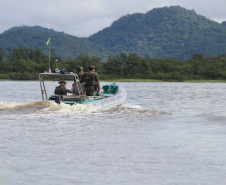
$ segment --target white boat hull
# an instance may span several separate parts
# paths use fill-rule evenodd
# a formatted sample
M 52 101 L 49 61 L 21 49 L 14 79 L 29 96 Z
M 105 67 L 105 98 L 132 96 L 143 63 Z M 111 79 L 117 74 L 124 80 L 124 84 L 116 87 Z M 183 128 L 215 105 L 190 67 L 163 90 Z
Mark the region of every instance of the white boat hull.
M 127 92 L 124 88 L 119 86 L 119 89 L 117 91 L 115 95 L 109 96 L 107 95 L 109 94 L 103 94 L 104 96 L 104 98 L 97 100 L 96 100 L 89 102 L 85 103 L 87 102 L 82 103 L 85 104 L 94 106 L 103 107 L 110 106 L 114 106 L 122 104 L 126 98 L 127 94 Z

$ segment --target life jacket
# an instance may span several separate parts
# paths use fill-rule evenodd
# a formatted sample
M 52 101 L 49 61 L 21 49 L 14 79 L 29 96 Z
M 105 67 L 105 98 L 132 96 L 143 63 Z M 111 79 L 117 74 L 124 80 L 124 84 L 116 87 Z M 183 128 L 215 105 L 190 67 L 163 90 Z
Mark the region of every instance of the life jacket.
M 85 79 L 84 79 L 86 87 L 87 86 L 95 86 L 97 82 L 96 80 L 97 78 L 97 73 L 93 72 L 89 72 L 84 74 L 85 75 Z

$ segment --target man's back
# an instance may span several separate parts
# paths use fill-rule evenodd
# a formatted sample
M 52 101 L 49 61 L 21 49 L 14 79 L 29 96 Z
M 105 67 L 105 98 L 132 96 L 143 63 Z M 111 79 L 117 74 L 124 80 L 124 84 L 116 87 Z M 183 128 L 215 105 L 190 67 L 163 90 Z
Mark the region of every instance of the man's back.
M 85 85 L 88 86 L 95 86 L 98 81 L 99 81 L 98 78 L 97 73 L 95 72 L 89 71 L 91 72 L 86 73 L 82 76 L 82 80 L 84 80 Z
M 65 87 L 61 85 L 59 85 L 59 86 L 55 88 L 55 90 L 54 94 L 62 95 L 66 95 L 67 93 L 67 91 Z

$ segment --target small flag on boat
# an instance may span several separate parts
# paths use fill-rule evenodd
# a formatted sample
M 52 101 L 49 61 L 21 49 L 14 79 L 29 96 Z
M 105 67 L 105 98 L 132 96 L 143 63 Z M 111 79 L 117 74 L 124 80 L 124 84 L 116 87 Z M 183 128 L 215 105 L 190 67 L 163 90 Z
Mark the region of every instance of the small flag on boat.
M 47 47 L 50 43 L 50 37 L 46 43 Z

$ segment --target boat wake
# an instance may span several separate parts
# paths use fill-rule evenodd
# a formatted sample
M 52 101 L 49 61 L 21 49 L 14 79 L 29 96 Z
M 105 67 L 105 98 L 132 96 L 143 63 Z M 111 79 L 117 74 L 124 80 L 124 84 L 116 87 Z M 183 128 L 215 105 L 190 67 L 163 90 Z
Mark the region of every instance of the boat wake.
M 137 105 L 123 104 L 119 106 L 113 107 L 98 107 L 90 106 L 79 104 L 75 106 L 71 106 L 67 104 L 61 103 L 60 105 L 50 101 L 34 101 L 36 102 L 20 103 L 0 103 L 0 114 L 35 114 L 87 114 L 110 114 L 114 113 L 121 114 L 128 114 L 126 115 L 135 114 L 149 115 L 170 114 L 162 111 L 157 111 L 149 109 L 143 108 L 142 107 Z
M 151 115 L 159 115 L 166 114 L 170 115 L 171 114 L 163 111 L 159 111 L 146 108 L 144 108 L 138 105 L 124 104 L 121 105 L 117 106 L 118 107 L 113 107 L 106 110 L 106 112 L 116 112 L 122 114 L 134 114 Z
M 205 113 L 206 114 L 201 114 L 197 116 L 198 119 L 203 122 L 203 120 L 205 120 L 205 124 L 209 125 L 213 125 L 212 124 L 216 126 L 217 125 L 224 125 L 225 127 L 226 123 L 225 125 L 226 121 L 226 116 L 224 115 L 215 115 L 212 113 L 207 114 Z
M 46 107 L 52 106 L 56 104 L 55 103 L 50 101 L 34 101 L 36 102 L 19 103 L 14 102 L 10 103 L 6 103 L 0 102 L 0 114 L 9 113 L 13 113 L 18 114 L 16 113 L 25 114 L 33 113 L 35 112 Z
M 103 108 L 98 107 L 90 106 L 79 104 L 75 105 L 77 106 L 72 106 L 67 104 L 61 103 L 60 105 L 55 103 L 53 103 L 55 104 L 50 106 L 36 111 L 37 113 L 50 114 L 89 114 L 97 112 Z

